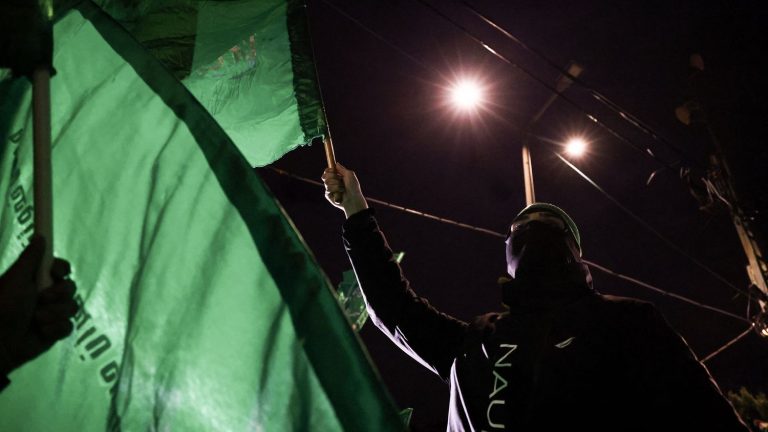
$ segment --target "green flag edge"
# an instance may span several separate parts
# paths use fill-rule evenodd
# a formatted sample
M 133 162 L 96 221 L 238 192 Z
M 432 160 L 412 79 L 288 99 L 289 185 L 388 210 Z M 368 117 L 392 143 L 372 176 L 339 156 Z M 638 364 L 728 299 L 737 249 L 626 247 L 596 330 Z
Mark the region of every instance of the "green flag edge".
M 316 71 L 307 16 L 305 11 L 306 7 L 303 1 L 297 0 L 287 0 L 287 22 L 293 72 L 294 86 L 298 110 L 300 126 L 304 134 L 305 141 L 309 143 L 315 138 L 327 135 L 327 127 L 325 119 Z

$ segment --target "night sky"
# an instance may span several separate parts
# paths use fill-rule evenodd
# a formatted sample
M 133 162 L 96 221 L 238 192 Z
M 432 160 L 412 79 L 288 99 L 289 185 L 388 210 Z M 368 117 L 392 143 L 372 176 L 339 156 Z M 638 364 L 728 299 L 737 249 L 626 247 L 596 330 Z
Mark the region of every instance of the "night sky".
M 767 201 L 764 144 L 766 116 L 758 95 L 762 92 L 757 61 L 765 52 L 766 15 L 755 2 L 661 2 L 477 1 L 469 2 L 533 49 L 565 68 L 571 60 L 584 66 L 583 81 L 638 117 L 680 152 L 636 129 L 575 84 L 564 94 L 633 143 L 622 142 L 563 100 L 555 101 L 533 129 L 532 153 L 537 199 L 557 204 L 570 213 L 580 228 L 585 258 L 660 288 L 744 316 L 748 300 L 682 254 L 669 247 L 554 156 L 569 133 L 581 133 L 591 141 L 588 155 L 572 161 L 612 196 L 694 258 L 743 291 L 747 288 L 746 259 L 725 206 L 702 212 L 679 175 L 679 168 L 703 166 L 712 142 L 701 127 L 686 127 L 675 118 L 674 109 L 696 90 L 708 104 L 709 119 L 729 157 L 746 207 L 759 223 Z M 525 203 L 521 161 L 522 129 L 552 93 L 534 79 L 493 56 L 461 31 L 416 0 L 386 1 L 310 0 L 310 20 L 321 87 L 338 160 L 358 174 L 365 195 L 502 233 Z M 379 206 L 378 219 L 394 250 L 406 252 L 403 268 L 414 289 L 442 311 L 465 320 L 501 308 L 497 278 L 505 273 L 504 240 Z M 399 350 L 369 322 L 360 333 L 375 365 L 399 407 L 414 407 L 413 430 L 439 430 L 445 427 L 448 386 Z M 321 188 L 260 169 L 262 174 L 335 286 L 350 267 L 339 236 L 344 214 L 326 202 Z M 640 298 L 656 304 L 697 355 L 703 358 L 746 329 L 748 324 L 650 291 L 592 269 L 596 289 L 602 293 Z M 753 332 L 706 364 L 723 390 L 768 391 L 768 341 Z M 434 1 L 430 4 L 552 87 L 560 73 L 477 18 L 459 1 Z M 487 103 L 474 115 L 458 114 L 445 103 L 446 86 L 460 76 L 474 76 L 486 85 Z M 321 144 L 296 150 L 273 165 L 298 175 L 319 180 L 325 161 Z M 687 59 L 694 51 L 703 54 L 707 79 L 692 83 Z M 365 25 L 366 30 L 338 12 L 337 8 Z M 649 174 L 661 169 L 648 186 Z

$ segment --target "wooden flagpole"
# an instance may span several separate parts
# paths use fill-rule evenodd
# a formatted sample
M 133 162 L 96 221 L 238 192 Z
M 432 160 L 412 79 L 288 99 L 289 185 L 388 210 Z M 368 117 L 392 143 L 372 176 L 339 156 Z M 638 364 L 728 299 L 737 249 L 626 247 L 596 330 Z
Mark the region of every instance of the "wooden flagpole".
M 37 287 L 39 292 L 52 284 L 50 272 L 53 261 L 53 248 L 54 244 L 53 231 L 53 205 L 52 182 L 51 141 L 50 69 L 44 65 L 33 70 L 33 157 L 34 183 L 33 187 L 35 235 L 46 239 L 46 249 L 37 276 Z

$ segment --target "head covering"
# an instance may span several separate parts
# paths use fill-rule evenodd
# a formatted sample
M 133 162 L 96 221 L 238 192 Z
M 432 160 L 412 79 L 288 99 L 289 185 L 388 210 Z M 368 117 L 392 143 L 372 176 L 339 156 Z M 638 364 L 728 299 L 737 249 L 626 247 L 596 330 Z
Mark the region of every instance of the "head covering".
M 580 251 L 581 251 L 580 234 L 575 223 L 567 213 L 561 208 L 549 203 L 537 202 L 526 207 L 516 215 L 512 222 L 514 223 L 515 221 L 524 215 L 536 212 L 547 212 L 558 216 L 566 225 Z
M 588 267 L 581 258 L 580 235 L 575 223 L 560 207 L 546 203 L 534 203 L 524 209 L 513 219 L 513 223 L 525 215 L 536 212 L 545 212 L 563 221 L 565 229 L 553 226 L 544 221 L 533 220 L 511 231 L 506 243 L 507 270 L 511 278 L 501 285 L 503 302 L 511 312 L 519 313 L 532 312 L 540 312 L 561 307 L 594 292 L 592 278 Z

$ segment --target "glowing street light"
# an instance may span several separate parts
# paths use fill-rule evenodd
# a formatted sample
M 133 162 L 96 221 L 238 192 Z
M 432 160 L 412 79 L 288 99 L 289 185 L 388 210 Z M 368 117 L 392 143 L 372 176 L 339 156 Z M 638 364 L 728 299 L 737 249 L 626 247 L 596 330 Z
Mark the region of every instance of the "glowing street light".
M 582 156 L 586 152 L 587 146 L 587 142 L 583 138 L 579 137 L 571 137 L 566 144 L 566 153 L 572 156 L 577 157 Z
M 475 81 L 467 79 L 462 79 L 453 85 L 450 91 L 451 102 L 460 110 L 467 111 L 476 109 L 483 101 L 483 88 Z

